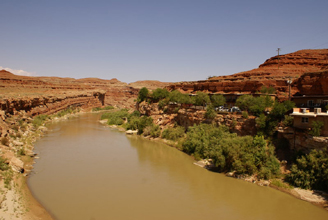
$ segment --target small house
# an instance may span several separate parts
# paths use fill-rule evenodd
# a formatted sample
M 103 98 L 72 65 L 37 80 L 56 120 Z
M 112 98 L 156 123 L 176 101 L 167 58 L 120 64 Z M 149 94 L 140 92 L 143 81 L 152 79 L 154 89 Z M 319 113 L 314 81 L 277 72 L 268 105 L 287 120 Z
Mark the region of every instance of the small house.
M 293 122 L 293 126 L 296 128 L 303 129 L 308 129 L 312 128 L 312 123 L 315 121 L 322 121 L 324 124 L 321 131 L 321 135 L 324 136 L 328 136 L 328 112 L 323 112 L 322 113 L 321 108 L 314 108 L 314 112 L 310 112 L 310 108 L 293 108 L 293 113 L 289 114 L 294 118 Z

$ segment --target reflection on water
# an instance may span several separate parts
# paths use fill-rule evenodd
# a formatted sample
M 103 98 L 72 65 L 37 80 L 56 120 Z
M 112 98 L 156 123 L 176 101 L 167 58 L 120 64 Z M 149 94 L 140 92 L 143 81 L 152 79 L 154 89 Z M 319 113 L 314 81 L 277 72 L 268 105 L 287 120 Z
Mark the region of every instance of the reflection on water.
M 59 220 L 84 219 L 144 220 L 151 219 L 202 219 L 206 218 L 225 219 L 328 219 L 328 213 L 324 210 L 267 187 L 262 187 L 205 170 L 192 164 L 192 159 L 180 151 L 159 143 L 146 140 L 136 136 L 127 136 L 123 133 L 100 125 L 97 121 L 98 115 L 87 114 L 77 118 L 51 125 L 49 133 L 36 143 L 36 149 L 40 156 L 34 169 L 36 173 L 29 178 L 29 185 L 33 193 L 48 210 Z

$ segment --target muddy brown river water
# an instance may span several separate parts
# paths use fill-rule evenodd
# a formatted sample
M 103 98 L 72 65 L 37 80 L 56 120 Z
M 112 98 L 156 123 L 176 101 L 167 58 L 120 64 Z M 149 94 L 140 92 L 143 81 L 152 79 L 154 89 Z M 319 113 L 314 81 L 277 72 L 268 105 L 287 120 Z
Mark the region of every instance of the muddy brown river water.
M 58 220 L 183 220 L 215 219 L 230 220 L 289 220 L 293 219 L 304 220 L 314 219 L 319 220 L 328 220 L 328 212 L 320 208 L 268 187 L 262 187 L 203 169 L 194 165 L 192 158 L 177 150 L 166 145 L 134 136 L 127 136 L 123 133 L 113 129 L 105 127 L 98 122 L 99 114 L 85 114 L 78 117 L 50 125 L 48 133 L 36 143 L 35 150 L 40 156 L 28 181 L 29 186 L 33 194 L 48 211 Z

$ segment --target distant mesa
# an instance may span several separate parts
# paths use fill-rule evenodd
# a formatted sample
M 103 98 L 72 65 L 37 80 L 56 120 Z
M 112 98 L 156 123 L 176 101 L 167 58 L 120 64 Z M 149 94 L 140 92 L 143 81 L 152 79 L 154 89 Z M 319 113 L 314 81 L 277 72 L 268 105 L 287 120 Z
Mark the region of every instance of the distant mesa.
M 238 73 L 232 75 L 212 77 L 210 79 L 206 80 L 190 82 L 183 82 L 172 84 L 168 87 L 171 90 L 176 89 L 184 92 L 191 93 L 198 91 L 203 91 L 211 93 L 256 93 L 264 86 L 269 87 L 273 87 L 276 89 L 278 98 L 281 100 L 287 99 L 288 85 L 287 80 L 291 79 L 293 82 L 291 86 L 291 90 L 292 95 L 299 92 L 299 88 L 304 88 L 299 83 L 311 84 L 311 82 L 306 82 L 306 79 L 310 79 L 310 75 L 301 81 L 297 80 L 305 73 L 311 73 L 311 79 L 312 81 L 320 78 L 323 82 L 327 79 L 325 74 L 328 70 L 328 49 L 318 49 L 316 50 L 301 50 L 296 52 L 278 56 L 275 56 L 268 59 L 256 69 Z M 319 78 L 314 76 L 318 74 L 322 74 Z M 318 86 L 320 83 L 318 80 L 317 82 Z

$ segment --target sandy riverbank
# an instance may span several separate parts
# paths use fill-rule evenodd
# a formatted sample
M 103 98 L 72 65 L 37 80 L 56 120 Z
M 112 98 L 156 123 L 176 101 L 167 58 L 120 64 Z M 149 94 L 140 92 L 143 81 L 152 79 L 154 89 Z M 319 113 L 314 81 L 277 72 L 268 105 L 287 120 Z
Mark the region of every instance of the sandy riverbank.
M 16 156 L 17 152 L 15 152 L 15 146 L 8 147 L 8 146 L 1 145 L 0 152 L 2 156 L 13 158 L 17 157 L 23 164 L 24 171 L 23 173 L 15 171 L 11 166 L 7 172 L 12 175 L 12 179 L 9 184 L 5 184 L 4 171 L 0 182 L 0 220 L 54 220 L 54 217 L 39 203 L 30 190 L 27 183 L 29 175 L 33 168 L 34 161 L 37 157 L 33 154 Z M 33 130 L 29 128 L 27 134 L 17 142 L 21 142 L 25 146 L 29 146 L 24 149 L 33 153 L 35 141 L 42 137 L 47 130 L 44 126 L 49 123 L 52 123 L 68 119 L 86 113 L 81 111 L 76 113 L 68 114 L 61 117 L 53 117 L 46 120 L 37 130 Z M 31 126 L 31 120 L 26 127 Z

